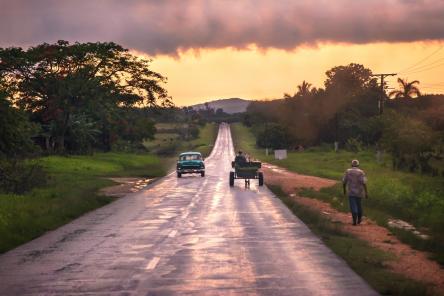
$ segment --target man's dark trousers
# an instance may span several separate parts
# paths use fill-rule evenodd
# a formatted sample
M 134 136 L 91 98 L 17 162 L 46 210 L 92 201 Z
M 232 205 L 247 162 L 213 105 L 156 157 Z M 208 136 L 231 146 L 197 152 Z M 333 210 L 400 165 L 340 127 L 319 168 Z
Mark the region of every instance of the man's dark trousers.
M 352 214 L 353 222 L 354 226 L 357 222 L 358 224 L 361 222 L 362 218 L 362 214 L 361 197 L 353 196 L 349 196 L 349 201 L 350 209 Z

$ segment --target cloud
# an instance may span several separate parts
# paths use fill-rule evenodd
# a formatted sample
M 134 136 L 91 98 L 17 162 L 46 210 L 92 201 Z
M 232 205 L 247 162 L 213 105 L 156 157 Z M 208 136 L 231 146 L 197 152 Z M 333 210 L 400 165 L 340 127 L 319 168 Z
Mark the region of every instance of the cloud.
M 0 0 L 0 46 L 8 46 L 15 45 L 24 46 L 61 39 L 72 41 L 114 41 L 127 47 L 151 54 L 176 54 L 180 51 L 190 49 L 231 47 L 242 48 L 254 44 L 260 48 L 276 48 L 290 50 L 302 45 L 315 45 L 322 42 L 347 43 L 395 42 L 444 39 L 444 1 L 438 0 L 251 0 L 155 0 L 148 1 L 136 0 L 73 0 L 69 1 L 51 0 Z

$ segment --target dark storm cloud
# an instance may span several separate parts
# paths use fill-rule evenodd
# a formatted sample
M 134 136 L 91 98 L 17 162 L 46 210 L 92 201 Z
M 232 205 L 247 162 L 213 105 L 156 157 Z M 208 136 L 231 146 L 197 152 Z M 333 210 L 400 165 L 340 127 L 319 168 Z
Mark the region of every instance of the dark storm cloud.
M 231 46 L 241 48 L 251 44 L 264 48 L 292 49 L 301 45 L 315 45 L 320 42 L 336 42 L 365 43 L 381 41 L 389 42 L 427 40 L 444 40 L 444 1 L 438 0 L 278 0 L 216 0 L 212 1 L 196 0 L 147 1 L 129 0 L 0 0 L 0 46 L 20 45 L 25 46 L 45 42 L 53 42 L 59 39 L 74 41 L 115 41 L 127 47 L 153 54 L 165 53 L 174 55 L 178 50 L 193 48 L 217 48 Z

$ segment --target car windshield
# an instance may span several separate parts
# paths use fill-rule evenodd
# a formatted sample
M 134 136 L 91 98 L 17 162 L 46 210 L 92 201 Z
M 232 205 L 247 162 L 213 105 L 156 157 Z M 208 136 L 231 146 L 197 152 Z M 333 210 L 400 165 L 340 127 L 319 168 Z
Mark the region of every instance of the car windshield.
M 201 160 L 201 155 L 197 154 L 185 154 L 187 155 L 182 155 L 180 156 L 180 160 Z

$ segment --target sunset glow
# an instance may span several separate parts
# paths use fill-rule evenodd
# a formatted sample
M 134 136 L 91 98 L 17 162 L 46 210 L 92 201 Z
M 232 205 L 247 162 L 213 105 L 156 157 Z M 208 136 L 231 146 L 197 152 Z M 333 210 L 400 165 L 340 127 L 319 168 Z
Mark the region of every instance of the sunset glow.
M 178 57 L 165 55 L 154 56 L 153 68 L 157 71 L 164 73 L 168 76 L 168 83 L 167 87 L 177 105 L 187 105 L 205 101 L 211 99 L 237 97 L 248 99 L 269 99 L 282 97 L 284 92 L 293 93 L 303 79 L 318 87 L 322 87 L 325 79 L 325 72 L 332 67 L 352 63 L 360 63 L 371 69 L 374 73 L 385 72 L 399 73 L 399 76 L 388 78 L 389 87 L 397 87 L 396 78 L 401 77 L 421 81 L 420 87 L 425 93 L 444 92 L 443 66 L 439 65 L 439 60 L 444 63 L 444 49 L 439 50 L 444 46 L 444 42 L 413 42 L 411 43 L 379 43 L 363 45 L 341 44 L 324 44 L 317 47 L 304 47 L 289 51 L 274 49 L 262 50 L 250 45 L 249 49 L 238 50 L 233 48 L 192 50 L 181 52 Z M 437 52 L 422 64 L 431 66 L 425 67 L 416 67 L 403 71 L 433 52 Z

